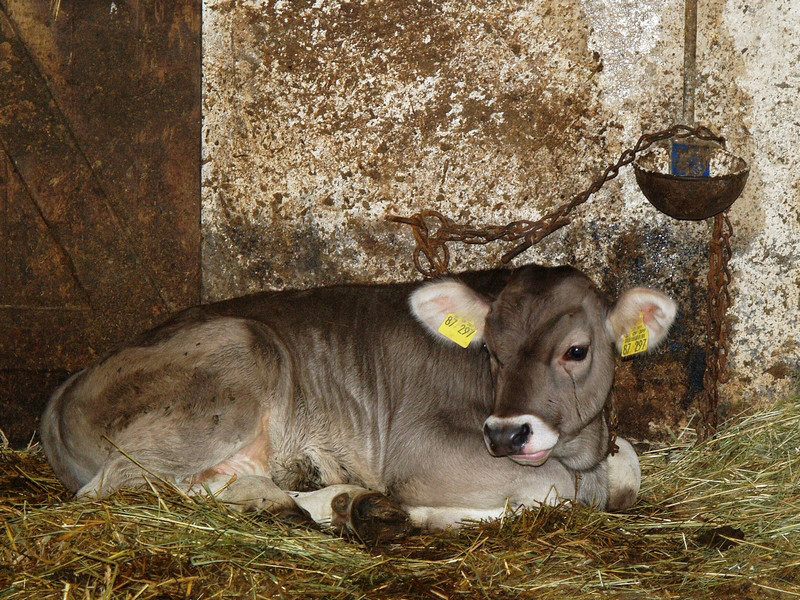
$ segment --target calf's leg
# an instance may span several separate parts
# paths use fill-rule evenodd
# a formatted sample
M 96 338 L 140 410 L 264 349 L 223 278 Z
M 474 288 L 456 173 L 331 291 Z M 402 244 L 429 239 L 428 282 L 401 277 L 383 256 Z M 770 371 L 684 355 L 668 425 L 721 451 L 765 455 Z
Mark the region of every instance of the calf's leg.
M 289 521 L 308 524 L 313 522 L 312 518 L 307 511 L 301 508 L 289 494 L 277 486 L 267 475 L 253 475 L 233 476 L 222 473 L 217 473 L 200 483 L 195 482 L 183 483 L 186 490 L 190 495 L 212 497 L 222 503 L 231 510 L 244 512 L 257 511 L 264 511 Z

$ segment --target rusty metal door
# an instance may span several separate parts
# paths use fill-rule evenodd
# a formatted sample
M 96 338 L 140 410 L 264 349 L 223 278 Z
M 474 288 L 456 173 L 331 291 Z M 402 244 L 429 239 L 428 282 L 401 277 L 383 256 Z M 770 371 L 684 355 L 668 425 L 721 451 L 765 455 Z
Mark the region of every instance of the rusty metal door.
M 25 443 L 35 431 L 39 414 L 51 390 L 70 373 L 81 368 L 116 343 L 157 321 L 168 313 L 199 301 L 200 272 L 201 0 L 0 0 L 0 428 L 14 444 Z

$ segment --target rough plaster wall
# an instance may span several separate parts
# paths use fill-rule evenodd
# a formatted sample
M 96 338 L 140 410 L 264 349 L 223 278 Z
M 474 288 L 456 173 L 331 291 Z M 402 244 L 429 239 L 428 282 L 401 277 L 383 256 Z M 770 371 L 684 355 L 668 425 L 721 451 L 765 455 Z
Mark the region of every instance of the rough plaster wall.
M 733 225 L 739 236 L 734 240 L 732 265 L 734 272 L 734 326 L 731 392 L 743 391 L 750 395 L 769 398 L 789 387 L 797 388 L 800 365 L 800 192 L 800 30 L 800 4 L 791 0 L 767 3 L 727 2 L 713 22 L 720 34 L 708 38 L 704 52 L 715 55 L 701 74 L 706 88 L 703 119 L 732 121 L 739 126 L 730 132 L 732 140 L 750 162 L 751 174 L 748 188 L 732 210 Z M 720 77 L 719 73 L 731 73 L 732 78 Z
M 681 120 L 683 2 L 654 0 L 409 2 L 403 0 L 224 2 L 207 0 L 204 9 L 204 101 L 203 258 L 204 296 L 210 300 L 266 289 L 312 286 L 345 281 L 383 281 L 415 278 L 410 231 L 382 219 L 433 207 L 461 222 L 481 224 L 540 218 L 556 204 L 587 187 L 593 177 L 643 133 Z M 800 362 L 798 241 L 800 237 L 797 164 L 800 15 L 790 0 L 754 7 L 741 2 L 700 2 L 697 119 L 724 134 L 751 166 L 750 182 L 731 212 L 734 229 L 731 381 L 722 391 L 727 406 L 779 395 L 795 384 Z M 618 373 L 620 403 L 634 433 L 640 437 L 683 423 L 699 388 L 703 361 L 707 223 L 677 222 L 657 212 L 643 199 L 628 168 L 575 214 L 577 221 L 514 261 L 568 262 L 586 270 L 612 294 L 639 282 L 663 288 L 680 300 L 682 311 L 669 345 L 655 357 L 621 363 Z M 481 247 L 452 246 L 454 270 L 498 265 L 501 245 Z
M 524 215 L 536 216 L 586 180 L 580 168 L 566 168 L 576 156 L 592 155 L 603 143 L 594 75 L 599 65 L 586 45 L 588 30 L 579 8 L 535 4 L 519 7 L 490 1 L 464 10 L 462 2 L 398 2 L 208 4 L 206 8 L 206 170 L 204 176 L 207 269 L 206 288 L 209 298 L 269 287 L 321 284 L 348 279 L 400 279 L 414 276 L 408 261 L 410 242 L 408 232 L 382 221 L 387 212 L 405 214 L 433 206 L 456 218 L 506 221 Z M 471 253 L 470 265 L 481 261 L 480 253 Z

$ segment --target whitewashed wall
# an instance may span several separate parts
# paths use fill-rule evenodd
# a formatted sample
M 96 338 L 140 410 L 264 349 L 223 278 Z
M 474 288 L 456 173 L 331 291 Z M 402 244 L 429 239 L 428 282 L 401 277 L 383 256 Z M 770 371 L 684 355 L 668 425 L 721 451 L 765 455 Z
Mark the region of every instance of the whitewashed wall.
M 675 0 L 495 1 L 318 0 L 314 2 L 206 0 L 204 11 L 203 266 L 204 298 L 212 300 L 264 289 L 311 286 L 346 281 L 389 281 L 415 278 L 410 231 L 384 221 L 384 216 L 434 208 L 463 223 L 486 224 L 538 218 L 583 188 L 641 134 L 681 121 L 684 4 Z M 800 366 L 800 168 L 800 5 L 792 1 L 746 2 L 701 1 L 699 7 L 697 120 L 728 137 L 730 148 L 750 162 L 751 174 L 745 192 L 733 207 L 733 331 L 729 383 L 723 388 L 724 410 L 772 400 L 796 388 Z M 640 194 L 630 168 L 576 213 L 576 221 L 514 262 L 572 263 L 593 275 L 611 294 L 639 282 L 664 288 L 680 301 L 683 309 L 670 345 L 654 357 L 623 363 L 618 369 L 621 403 L 634 433 L 642 437 L 681 424 L 690 415 L 700 380 L 704 339 L 706 246 L 710 235 L 708 223 L 677 222 L 655 211 Z M 454 247 L 453 270 L 495 266 L 506 247 Z

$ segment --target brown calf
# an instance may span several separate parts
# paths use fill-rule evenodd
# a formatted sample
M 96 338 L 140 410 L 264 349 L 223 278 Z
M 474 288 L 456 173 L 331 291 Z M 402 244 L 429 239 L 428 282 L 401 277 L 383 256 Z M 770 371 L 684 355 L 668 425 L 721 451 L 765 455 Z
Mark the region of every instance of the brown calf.
M 570 499 L 601 508 L 625 508 L 634 502 L 639 485 L 638 459 L 629 444 L 620 439 L 621 452 L 608 457 L 608 431 L 601 413 L 612 388 L 615 344 L 641 319 L 648 332 L 650 349 L 663 339 L 675 316 L 675 303 L 656 290 L 630 289 L 611 306 L 587 277 L 572 268 L 527 267 L 472 273 L 423 284 L 353 285 L 255 295 L 190 309 L 68 379 L 52 396 L 40 424 L 44 449 L 60 480 L 80 496 L 104 496 L 121 487 L 142 485 L 148 474 L 171 481 L 192 493 L 214 494 L 233 507 L 311 516 L 318 522 L 361 528 L 372 518 L 394 525 L 406 520 L 424 527 L 443 527 L 465 520 L 497 517 L 510 507 Z M 464 349 L 438 332 L 445 321 L 472 337 Z

